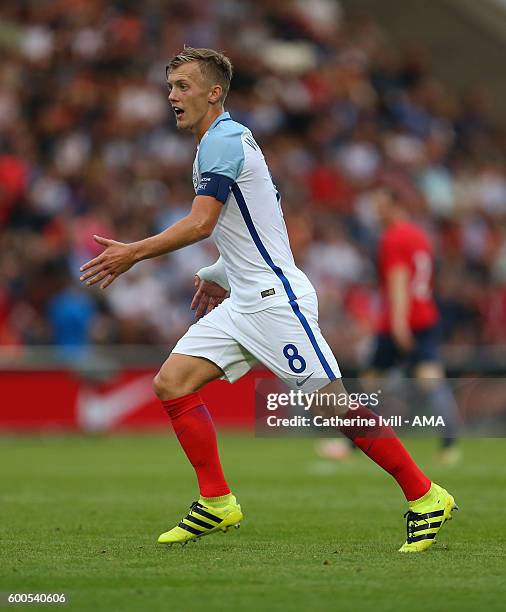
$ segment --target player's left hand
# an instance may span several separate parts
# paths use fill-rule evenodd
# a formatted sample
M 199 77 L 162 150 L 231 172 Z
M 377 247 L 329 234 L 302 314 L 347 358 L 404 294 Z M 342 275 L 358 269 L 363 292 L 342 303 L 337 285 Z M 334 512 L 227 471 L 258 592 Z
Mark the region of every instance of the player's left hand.
M 97 243 L 106 247 L 100 255 L 81 266 L 80 271 L 85 273 L 79 279 L 88 286 L 91 286 L 101 282 L 100 289 L 105 289 L 119 276 L 131 268 L 136 262 L 131 245 L 94 235 L 93 238 Z
M 213 281 L 202 280 L 198 275 L 195 275 L 194 285 L 196 289 L 191 305 L 191 309 L 195 311 L 195 317 L 198 318 L 209 312 L 223 301 L 227 297 L 228 291 Z
M 393 329 L 393 336 L 396 344 L 401 351 L 405 353 L 409 353 L 413 349 L 414 345 L 414 338 L 411 330 L 407 329 L 397 330 Z

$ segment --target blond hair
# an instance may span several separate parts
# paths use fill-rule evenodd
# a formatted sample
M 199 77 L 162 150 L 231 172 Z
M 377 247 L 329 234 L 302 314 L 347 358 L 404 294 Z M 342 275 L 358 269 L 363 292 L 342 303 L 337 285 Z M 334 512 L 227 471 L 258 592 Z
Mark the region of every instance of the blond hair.
M 222 53 L 209 48 L 194 48 L 185 45 L 183 51 L 171 58 L 166 68 L 166 75 L 183 64 L 195 61 L 199 63 L 200 69 L 203 76 L 206 80 L 214 84 L 219 84 L 222 88 L 222 95 L 219 101 L 223 104 L 229 90 L 233 72 L 232 64 L 229 58 Z

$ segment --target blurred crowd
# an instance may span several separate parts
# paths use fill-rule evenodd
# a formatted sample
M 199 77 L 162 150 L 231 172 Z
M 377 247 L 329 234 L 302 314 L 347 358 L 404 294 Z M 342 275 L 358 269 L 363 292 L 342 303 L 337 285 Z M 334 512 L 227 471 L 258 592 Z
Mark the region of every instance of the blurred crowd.
M 234 64 L 235 74 L 226 107 L 235 119 L 250 127 L 263 149 L 279 191 L 295 257 L 319 291 L 321 326 L 341 361 L 365 357 L 377 315 L 375 255 L 378 231 L 370 201 L 370 186 L 381 176 L 399 188 L 414 218 L 431 233 L 437 252 L 437 290 L 445 342 L 455 345 L 506 344 L 506 211 L 505 132 L 490 116 L 486 91 L 474 86 L 459 94 L 433 76 L 431 65 L 435 60 L 419 45 L 397 48 L 382 29 L 366 15 L 344 15 L 337 0 L 207 0 L 147 0 L 140 2 L 116 0 L 10 0 L 0 3 L 0 344 L 78 347 L 91 343 L 173 344 L 193 320 L 190 308 L 195 270 L 214 261 L 216 250 L 209 240 L 158 260 L 139 264 L 103 292 L 80 287 L 79 266 L 102 250 L 92 239 L 93 233 L 127 242 L 161 231 L 188 212 L 193 196 L 190 170 L 196 147 L 191 136 L 178 133 L 166 99 L 165 64 L 185 44 L 225 50 Z

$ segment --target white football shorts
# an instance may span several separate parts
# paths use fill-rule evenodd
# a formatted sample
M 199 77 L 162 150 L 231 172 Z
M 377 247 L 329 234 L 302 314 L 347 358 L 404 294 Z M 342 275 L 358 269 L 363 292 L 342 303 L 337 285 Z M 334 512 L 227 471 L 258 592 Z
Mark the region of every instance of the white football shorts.
M 259 362 L 264 365 L 293 389 L 301 389 L 305 394 L 319 390 L 341 375 L 336 359 L 321 333 L 318 323 L 318 303 L 316 293 L 312 293 L 292 302 L 273 306 L 264 310 L 252 313 L 237 312 L 230 307 L 230 300 L 226 300 L 189 328 L 173 349 L 173 353 L 206 358 L 220 367 L 224 373 L 223 378 L 233 384 Z

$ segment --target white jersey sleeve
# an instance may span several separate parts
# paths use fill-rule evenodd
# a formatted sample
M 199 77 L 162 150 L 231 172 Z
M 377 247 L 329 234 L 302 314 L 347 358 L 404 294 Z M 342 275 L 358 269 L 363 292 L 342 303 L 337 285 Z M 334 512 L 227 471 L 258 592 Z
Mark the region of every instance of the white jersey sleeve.
M 216 283 L 228 291 L 230 291 L 230 287 L 226 273 L 225 264 L 224 266 L 223 258 L 220 256 L 217 261 L 213 264 L 209 266 L 201 268 L 196 274 L 201 280 L 214 282 Z

